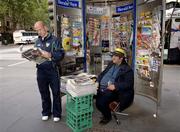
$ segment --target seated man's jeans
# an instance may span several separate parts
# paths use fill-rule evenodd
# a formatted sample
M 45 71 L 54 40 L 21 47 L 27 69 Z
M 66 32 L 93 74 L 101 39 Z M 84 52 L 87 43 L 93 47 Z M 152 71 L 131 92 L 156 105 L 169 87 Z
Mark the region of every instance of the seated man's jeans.
M 109 119 L 111 119 L 111 111 L 109 107 L 109 104 L 113 101 L 117 99 L 116 94 L 115 96 L 114 92 L 111 91 L 107 89 L 108 90 L 106 90 L 103 92 L 101 92 L 101 90 L 98 91 L 96 99 L 96 105 L 97 109 L 101 112 L 104 117 L 104 118 Z

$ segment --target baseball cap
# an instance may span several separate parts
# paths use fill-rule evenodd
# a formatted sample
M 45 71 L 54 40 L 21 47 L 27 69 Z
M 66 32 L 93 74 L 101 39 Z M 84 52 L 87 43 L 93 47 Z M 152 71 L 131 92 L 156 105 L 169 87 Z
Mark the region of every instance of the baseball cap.
M 113 57 L 114 54 L 115 56 L 119 56 L 126 57 L 126 51 L 124 49 L 120 48 L 117 48 L 113 51 L 115 52 L 111 52 Z

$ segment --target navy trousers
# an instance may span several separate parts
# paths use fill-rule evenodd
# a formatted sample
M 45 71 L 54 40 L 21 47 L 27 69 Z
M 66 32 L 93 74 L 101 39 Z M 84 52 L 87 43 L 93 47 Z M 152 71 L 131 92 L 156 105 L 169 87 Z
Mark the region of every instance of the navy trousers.
M 104 117 L 104 118 L 109 119 L 113 118 L 111 116 L 111 111 L 109 107 L 109 104 L 113 101 L 117 99 L 117 97 L 114 93 L 110 91 L 102 92 L 99 91 L 97 94 L 96 99 L 96 105 L 97 109 L 101 112 Z
M 42 69 L 38 68 L 37 71 L 37 79 L 39 90 L 41 95 L 42 103 L 42 115 L 45 116 L 50 116 L 52 113 L 54 117 L 61 117 L 62 108 L 61 107 L 60 87 L 60 80 L 58 70 L 54 68 L 55 69 Z M 52 106 L 51 99 L 50 88 L 51 88 L 53 99 L 53 108 Z

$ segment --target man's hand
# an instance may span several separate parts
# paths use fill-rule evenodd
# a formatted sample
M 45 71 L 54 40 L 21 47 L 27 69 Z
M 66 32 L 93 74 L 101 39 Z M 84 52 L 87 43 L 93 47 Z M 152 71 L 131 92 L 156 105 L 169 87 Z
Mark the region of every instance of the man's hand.
M 48 52 L 44 50 L 40 50 L 42 58 L 43 57 L 49 59 L 51 59 L 51 53 Z
M 110 84 L 107 88 L 107 89 L 112 91 L 115 90 L 115 85 L 114 84 Z
M 99 83 L 97 82 L 95 82 L 95 85 L 98 90 L 99 87 Z

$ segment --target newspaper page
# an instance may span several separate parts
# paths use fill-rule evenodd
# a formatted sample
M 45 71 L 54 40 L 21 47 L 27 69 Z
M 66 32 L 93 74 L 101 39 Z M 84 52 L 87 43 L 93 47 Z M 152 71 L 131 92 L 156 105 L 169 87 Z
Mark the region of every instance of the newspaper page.
M 28 59 L 26 60 L 32 61 L 38 64 L 40 64 L 44 62 L 50 60 L 41 56 L 41 52 L 40 49 L 36 48 L 32 48 L 27 50 L 23 52 L 22 53 L 22 57 Z

